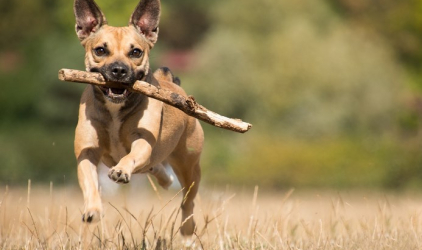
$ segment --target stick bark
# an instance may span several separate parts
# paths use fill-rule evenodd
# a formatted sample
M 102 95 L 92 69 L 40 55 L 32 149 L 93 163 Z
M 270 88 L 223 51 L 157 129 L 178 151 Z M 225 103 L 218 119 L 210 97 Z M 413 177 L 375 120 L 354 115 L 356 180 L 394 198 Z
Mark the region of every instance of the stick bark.
M 137 81 L 131 86 L 123 86 L 130 91 L 140 93 L 152 98 L 159 100 L 167 104 L 177 108 L 189 115 L 217 127 L 241 133 L 247 132 L 252 126 L 251 124 L 241 121 L 243 120 L 237 119 L 229 118 L 209 110 L 196 102 L 193 96 L 184 96 L 162 88 L 155 86 L 143 81 Z M 99 73 L 68 69 L 60 69 L 58 75 L 59 79 L 63 81 L 85 83 L 112 88 L 115 87 L 123 87 L 122 85 L 111 82 L 106 82 L 103 76 Z

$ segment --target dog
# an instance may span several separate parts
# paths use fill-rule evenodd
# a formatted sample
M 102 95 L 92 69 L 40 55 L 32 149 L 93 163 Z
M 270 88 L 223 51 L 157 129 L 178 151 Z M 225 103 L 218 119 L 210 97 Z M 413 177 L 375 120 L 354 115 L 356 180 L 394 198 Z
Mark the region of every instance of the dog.
M 154 176 L 162 187 L 166 188 L 171 184 L 172 180 L 166 171 L 164 165 L 170 164 L 183 188 L 184 197 L 181 207 L 183 224 L 181 228 L 182 235 L 192 235 L 195 228 L 193 217 L 194 199 L 197 193 L 201 176 L 200 161 L 204 138 L 203 131 L 199 122 L 176 108 L 138 93 L 129 92 L 125 87 L 130 86 L 137 80 L 145 81 L 153 85 L 170 90 L 181 95 L 187 95 L 178 85 L 179 80 L 173 76 L 169 69 L 161 68 L 152 73 L 149 66 L 149 54 L 158 38 L 160 10 L 160 0 L 141 0 L 130 18 L 129 25 L 125 27 L 108 26 L 105 16 L 93 0 L 74 0 L 74 12 L 76 20 L 76 33 L 86 52 L 85 57 L 86 70 L 92 72 L 100 72 L 107 81 L 121 84 L 122 88 L 107 88 L 90 85 L 85 88 L 80 101 L 78 122 L 75 133 L 75 154 L 77 161 L 78 181 L 83 193 L 84 201 L 83 222 L 88 223 L 99 221 L 102 214 L 102 205 L 99 192 L 97 167 L 101 162 L 110 168 L 108 176 L 113 181 L 119 183 L 128 183 L 133 173 L 148 173 Z

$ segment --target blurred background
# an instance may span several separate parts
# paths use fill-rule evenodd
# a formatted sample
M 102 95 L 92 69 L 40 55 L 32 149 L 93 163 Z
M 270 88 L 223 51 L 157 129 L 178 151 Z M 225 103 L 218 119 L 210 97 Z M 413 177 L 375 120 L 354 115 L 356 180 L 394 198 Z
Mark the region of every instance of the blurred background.
M 204 185 L 258 185 L 269 189 L 298 188 L 337 188 L 413 189 L 422 187 L 422 2 L 418 0 L 317 0 L 313 1 L 299 0 L 241 0 L 162 0 L 162 12 L 159 39 L 151 57 L 152 67 L 167 66 L 181 78 L 183 88 L 209 109 L 230 117 L 237 117 L 253 124 L 253 128 L 245 134 L 238 134 L 203 124 L 206 135 L 206 143 L 202 160 Z M 35 183 L 76 184 L 76 163 L 73 153 L 73 141 L 79 98 L 85 86 L 57 80 L 57 73 L 60 68 L 83 69 L 84 51 L 74 33 L 73 0 L 0 1 L 0 185 L 26 184 L 29 178 Z M 136 0 L 97 0 L 111 25 L 124 27 L 137 4 Z

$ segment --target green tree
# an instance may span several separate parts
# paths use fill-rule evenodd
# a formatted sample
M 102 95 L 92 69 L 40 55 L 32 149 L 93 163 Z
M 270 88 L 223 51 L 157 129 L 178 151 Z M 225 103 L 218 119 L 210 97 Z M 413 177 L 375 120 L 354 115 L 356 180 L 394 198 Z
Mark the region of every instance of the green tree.
M 206 155 L 206 176 L 211 176 L 213 181 L 253 180 L 273 186 L 294 185 L 389 186 L 390 174 L 395 173 L 410 162 L 403 161 L 398 163 L 392 159 L 404 157 L 404 152 L 399 146 L 399 112 L 406 108 L 403 104 L 403 96 L 409 92 L 408 81 L 405 70 L 396 60 L 392 46 L 380 36 L 344 21 L 325 1 L 258 1 L 244 0 L 240 9 L 236 1 L 220 2 L 212 11 L 212 27 L 205 40 L 196 50 L 196 67 L 188 77 L 188 89 L 206 106 L 228 116 L 239 117 L 252 123 L 254 127 L 245 135 L 227 135 L 223 140 L 229 141 L 225 145 L 214 138 L 209 142 L 212 149 Z M 220 136 L 219 132 L 209 129 L 207 138 Z M 297 153 L 287 149 L 290 144 Z

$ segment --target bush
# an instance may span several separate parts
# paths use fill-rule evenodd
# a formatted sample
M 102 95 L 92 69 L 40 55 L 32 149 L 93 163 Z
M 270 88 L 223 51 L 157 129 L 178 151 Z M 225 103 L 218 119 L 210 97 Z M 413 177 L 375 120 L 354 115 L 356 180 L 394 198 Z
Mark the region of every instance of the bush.
M 254 125 L 251 131 L 244 135 L 225 134 L 207 128 L 208 151 L 204 165 L 210 182 L 257 183 L 274 187 L 297 186 L 325 186 L 346 187 L 357 186 L 380 187 L 391 186 L 393 177 L 410 163 L 406 161 L 397 161 L 395 157 L 402 159 L 405 155 L 399 146 L 401 142 L 400 135 L 399 113 L 403 108 L 403 93 L 407 93 L 406 76 L 401 66 L 397 62 L 388 43 L 381 38 L 360 28 L 345 22 L 323 1 L 258 1 L 245 0 L 240 9 L 236 1 L 221 2 L 214 11 L 214 25 L 204 41 L 197 49 L 195 68 L 185 79 L 192 84 L 185 84 L 202 104 L 230 117 L 240 117 Z M 224 134 L 223 139 L 214 139 Z M 225 146 L 221 140 L 230 145 Z M 414 169 L 418 166 L 407 166 Z

